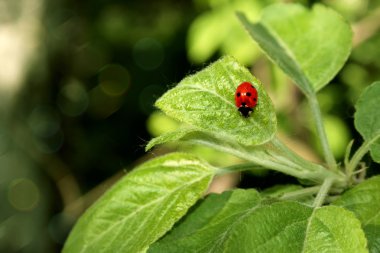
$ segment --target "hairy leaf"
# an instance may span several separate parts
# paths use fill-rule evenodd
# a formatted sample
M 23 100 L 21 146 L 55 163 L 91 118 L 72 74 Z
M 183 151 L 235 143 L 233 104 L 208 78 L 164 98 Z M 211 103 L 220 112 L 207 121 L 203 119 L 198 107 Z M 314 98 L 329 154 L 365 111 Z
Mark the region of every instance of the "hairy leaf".
M 306 95 L 319 90 L 327 84 L 337 73 L 342 67 L 349 55 L 351 48 L 352 32 L 348 23 L 336 12 L 321 5 L 315 5 L 311 11 L 298 4 L 276 4 L 268 7 L 264 10 L 260 21 L 252 25 L 243 14 L 239 13 L 238 17 L 253 38 L 267 55 L 288 75 L 289 75 Z
M 238 63 L 231 57 L 227 56 L 219 60 L 203 70 L 182 80 L 178 85 L 167 92 L 156 102 L 156 106 L 170 116 L 177 120 L 222 138 L 235 141 L 242 144 L 249 145 L 258 145 L 269 141 L 275 134 L 277 125 L 275 113 L 273 105 L 262 85 L 246 68 Z M 254 85 L 258 92 L 258 104 L 249 118 L 245 118 L 240 115 L 234 103 L 234 96 L 237 86 L 244 81 L 250 82 Z
M 361 253 L 368 252 L 366 248 L 367 242 L 359 220 L 355 216 L 354 214 L 340 207 L 330 206 L 326 206 L 315 210 L 314 214 L 309 219 L 306 229 L 306 237 L 303 246 L 303 252 L 311 252 L 315 253 L 322 252 L 344 252 Z
M 165 133 L 161 135 L 150 140 L 146 146 L 145 150 L 147 151 L 154 147 L 154 146 L 170 142 L 178 141 L 185 137 L 187 135 L 192 134 L 190 133 L 194 133 L 198 132 L 194 129 L 190 128 L 178 128 L 177 130 Z
M 215 172 L 214 168 L 190 155 L 179 153 L 175 153 L 160 157 L 147 162 L 134 170 L 119 181 L 92 206 L 84 214 L 78 221 L 65 244 L 63 252 L 145 252 L 149 245 L 155 241 L 171 228 L 173 224 L 187 212 L 188 208 L 194 204 L 206 190 Z
M 196 208 L 195 212 L 191 213 L 188 217 L 167 236 L 150 248 L 148 252 L 222 252 L 221 243 L 223 244 L 224 236 L 228 235 L 228 227 L 235 222 L 249 210 L 256 208 L 260 203 L 260 197 L 257 191 L 253 190 L 243 190 L 239 189 L 234 191 L 226 192 L 222 194 L 211 194 Z
M 380 252 L 380 183 L 380 176 L 376 176 L 371 178 L 356 186 L 352 189 L 346 192 L 337 200 L 333 204 L 343 207 L 355 213 L 359 220 L 362 222 L 362 226 L 367 238 L 368 242 L 368 247 L 371 252 Z
M 354 116 L 355 120 L 354 122 L 356 128 L 367 142 L 370 143 L 370 152 L 372 157 L 376 162 L 380 163 L 380 98 L 380 81 L 379 81 L 372 84 L 364 90 L 356 104 L 356 112 Z
M 210 196 L 202 203 L 164 238 L 152 245 L 148 252 L 263 252 L 316 252 L 366 252 L 366 241 L 359 222 L 352 213 L 340 207 L 324 207 L 316 209 L 296 202 L 281 202 L 268 205 L 260 202 L 257 192 L 250 190 L 236 190 L 231 192 Z

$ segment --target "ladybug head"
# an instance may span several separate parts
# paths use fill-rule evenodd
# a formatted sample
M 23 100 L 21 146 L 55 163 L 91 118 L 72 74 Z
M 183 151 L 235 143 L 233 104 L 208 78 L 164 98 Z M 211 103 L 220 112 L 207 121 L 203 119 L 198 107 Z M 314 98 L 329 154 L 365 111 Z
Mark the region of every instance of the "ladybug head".
M 247 107 L 243 105 L 242 106 L 238 108 L 238 110 L 241 114 L 243 116 L 247 118 L 252 113 L 253 109 L 249 107 Z

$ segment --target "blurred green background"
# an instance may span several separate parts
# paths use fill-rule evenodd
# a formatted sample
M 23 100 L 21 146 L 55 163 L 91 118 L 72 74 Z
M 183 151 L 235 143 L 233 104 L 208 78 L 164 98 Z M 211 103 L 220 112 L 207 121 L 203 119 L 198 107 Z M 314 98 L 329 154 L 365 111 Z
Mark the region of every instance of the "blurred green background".
M 232 55 L 252 69 L 253 73 L 263 81 L 275 104 L 278 115 L 281 135 L 286 136 L 287 144 L 309 159 L 320 160 L 319 147 L 313 136 L 309 113 L 303 97 L 284 75 L 267 60 L 238 23 L 233 11 L 242 10 L 252 20 L 258 19 L 261 8 L 278 1 L 240 0 L 193 0 L 133 1 L 111 0 L 76 1 L 72 0 L 5 0 L 0 2 L 0 230 L 0 252 L 59 252 L 71 227 L 80 214 L 123 174 L 145 160 L 169 150 L 174 147 L 160 148 L 146 154 L 143 147 L 151 137 L 177 127 L 177 123 L 154 111 L 153 102 L 166 90 L 184 77 L 224 54 Z M 321 2 L 339 11 L 352 25 L 355 33 L 352 56 L 333 82 L 319 93 L 319 97 L 331 145 L 336 156 L 341 160 L 350 139 L 361 139 L 353 126 L 353 105 L 361 91 L 373 81 L 380 80 L 380 1 L 361 0 L 337 1 L 304 1 L 297 1 L 308 6 Z M 211 151 L 192 147 L 192 151 L 204 156 L 211 162 L 218 165 L 230 164 L 237 161 L 227 155 L 223 161 Z M 263 178 L 254 177 L 242 178 L 241 185 L 249 187 L 264 187 L 268 180 Z

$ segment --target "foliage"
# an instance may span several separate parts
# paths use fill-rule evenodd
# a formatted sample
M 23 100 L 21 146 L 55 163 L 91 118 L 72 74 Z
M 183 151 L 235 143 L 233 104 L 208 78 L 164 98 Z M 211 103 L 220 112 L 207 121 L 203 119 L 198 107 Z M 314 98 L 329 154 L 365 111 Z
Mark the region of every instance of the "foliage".
M 321 144 L 325 163 L 313 163 L 299 156 L 277 138 L 277 120 L 271 100 L 261 83 L 232 57 L 226 56 L 200 71 L 187 77 L 157 100 L 156 106 L 169 116 L 182 123 L 178 129 L 155 138 L 148 143 L 147 149 L 169 142 L 174 142 L 206 146 L 235 156 L 245 161 L 228 167 L 214 167 L 196 156 L 182 153 L 175 153 L 157 158 L 145 163 L 123 178 L 83 215 L 74 228 L 65 245 L 64 252 L 146 252 L 369 252 L 380 252 L 379 236 L 380 230 L 378 215 L 380 208 L 378 204 L 380 183 L 377 176 L 365 181 L 364 177 L 367 167 L 362 158 L 369 150 L 373 161 L 379 162 L 380 111 L 378 100 L 380 93 L 380 82 L 376 82 L 366 88 L 356 104 L 355 126 L 362 135 L 365 142 L 351 155 L 352 142 L 347 148 L 347 153 L 343 163 L 338 163 L 330 150 L 316 94 L 339 72 L 350 54 L 352 33 L 349 25 L 337 12 L 317 4 L 310 10 L 295 4 L 279 4 L 267 7 L 258 23 L 250 23 L 243 13 L 238 13 L 239 20 L 268 57 L 291 78 L 304 94 L 309 104 L 316 130 L 316 135 Z M 219 194 L 212 194 L 201 199 L 213 178 L 221 174 L 252 170 L 264 168 L 290 175 L 300 180 L 299 186 L 261 194 L 253 189 L 245 190 L 237 189 Z M 258 89 L 259 103 L 249 118 L 241 117 L 233 104 L 235 88 L 243 81 L 249 81 Z

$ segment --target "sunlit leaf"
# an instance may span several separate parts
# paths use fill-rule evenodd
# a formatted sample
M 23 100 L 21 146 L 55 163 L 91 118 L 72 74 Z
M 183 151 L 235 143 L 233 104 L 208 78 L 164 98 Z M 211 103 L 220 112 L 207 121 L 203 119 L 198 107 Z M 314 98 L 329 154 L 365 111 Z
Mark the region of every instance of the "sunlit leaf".
M 316 209 L 296 202 L 281 202 L 268 205 L 261 203 L 257 192 L 250 190 L 236 190 L 220 195 L 212 195 L 203 202 L 164 238 L 152 245 L 148 252 L 235 252 L 274 252 L 278 253 L 297 252 L 317 253 L 322 252 L 366 252 L 366 239 L 358 221 L 352 213 L 340 207 L 329 206 Z
M 379 81 L 372 84 L 364 90 L 356 104 L 356 112 L 354 116 L 355 120 L 354 122 L 356 128 L 367 142 L 371 143 L 370 148 L 370 152 L 372 157 L 376 162 L 380 163 L 380 98 L 380 83 Z
M 326 206 L 328 207 L 323 207 L 316 210 L 309 220 L 306 229 L 306 237 L 304 241 L 302 252 L 310 252 L 314 253 L 323 252 L 342 252 L 363 253 L 368 252 L 366 247 L 367 243 L 363 230 L 361 228 L 361 224 L 354 214 L 342 208 L 333 206 Z
M 336 201 L 333 204 L 343 207 L 355 213 L 358 218 L 362 223 L 362 226 L 367 238 L 368 242 L 368 247 L 371 252 L 380 252 L 380 175 L 369 179 L 358 185 L 353 188 L 345 193 Z
M 206 190 L 214 174 L 214 168 L 190 155 L 179 153 L 175 153 L 146 162 L 134 170 L 118 182 L 80 218 L 65 244 L 64 252 L 138 252 L 145 251 L 151 243 L 155 241 L 171 228 L 173 224 L 187 212 L 188 208 L 194 204 Z
M 218 61 L 201 71 L 182 80 L 178 85 L 167 92 L 156 102 L 156 106 L 170 116 L 179 121 L 186 123 L 203 131 L 209 132 L 216 136 L 237 142 L 246 145 L 258 145 L 268 141 L 275 135 L 277 122 L 273 105 L 262 85 L 256 78 L 254 78 L 246 68 L 238 63 L 231 57 L 227 56 Z M 259 96 L 257 105 L 250 117 L 246 118 L 242 117 L 237 110 L 234 101 L 234 96 L 237 86 L 244 81 L 248 81 L 252 83 L 258 91 Z
M 327 84 L 337 73 L 340 70 L 347 59 L 351 49 L 352 32 L 348 23 L 336 12 L 321 5 L 314 5 L 313 9 L 310 11 L 301 5 L 295 4 L 278 4 L 270 6 L 263 11 L 261 19 L 258 23 L 253 24 L 248 21 L 244 14 L 239 13 L 238 17 L 253 38 L 263 50 L 283 71 L 289 75 L 304 93 L 308 94 L 317 91 Z

